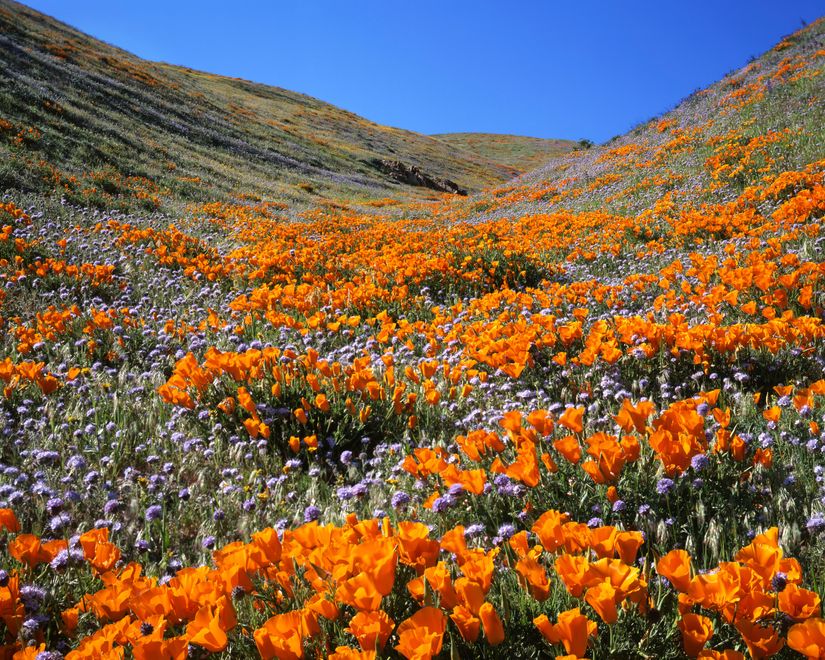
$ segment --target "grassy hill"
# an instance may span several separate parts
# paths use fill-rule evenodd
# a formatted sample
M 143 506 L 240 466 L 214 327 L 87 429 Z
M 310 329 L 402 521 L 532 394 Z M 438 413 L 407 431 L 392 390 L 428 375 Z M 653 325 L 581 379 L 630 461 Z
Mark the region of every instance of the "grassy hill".
M 600 211 L 629 217 L 652 209 L 665 197 L 678 209 L 734 198 L 770 172 L 798 169 L 825 158 L 825 20 L 821 19 L 787 37 L 770 50 L 709 87 L 695 92 L 668 111 L 599 146 L 561 155 L 513 181 L 451 205 L 453 218 L 490 219 L 568 211 Z
M 448 179 L 471 191 L 511 178 L 520 171 L 506 162 L 423 135 L 380 125 L 316 99 L 295 92 L 166 64 L 145 61 L 10 0 L 1 0 L 0 13 L 0 189 L 47 190 L 58 182 L 74 200 L 106 205 L 106 195 L 115 196 L 123 189 L 140 188 L 151 198 L 165 195 L 181 199 L 218 198 L 242 189 L 249 194 L 311 200 L 323 196 L 364 198 L 421 193 L 396 184 L 376 162 L 396 159 L 431 176 Z M 83 194 L 94 187 L 102 192 Z
M 577 147 L 577 142 L 570 140 L 548 139 L 502 134 L 476 133 L 449 133 L 447 134 L 437 134 L 433 136 L 460 150 L 474 153 L 486 160 L 519 170 L 521 173 L 536 169 L 553 158 L 571 151 Z

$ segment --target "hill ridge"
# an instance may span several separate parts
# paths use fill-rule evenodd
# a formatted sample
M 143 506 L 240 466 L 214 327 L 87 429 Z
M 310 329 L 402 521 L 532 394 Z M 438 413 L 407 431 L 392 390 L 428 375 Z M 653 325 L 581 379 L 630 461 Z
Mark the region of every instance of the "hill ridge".
M 146 61 L 114 45 L 107 44 L 10 0 L 0 0 L 0 65 L 0 116 L 18 130 L 32 128 L 43 134 L 29 145 L 38 148 L 46 160 L 69 176 L 81 173 L 86 165 L 115 167 L 123 175 L 138 174 L 182 197 L 203 198 L 203 191 L 179 178 L 200 179 L 199 186 L 214 188 L 213 197 L 241 188 L 260 194 L 306 200 L 326 196 L 426 195 L 431 193 L 399 185 L 371 163 L 383 159 L 398 159 L 436 178 L 455 180 L 462 188 L 473 190 L 512 178 L 521 171 L 431 137 L 404 129 L 383 126 L 308 95 L 239 78 L 231 78 L 172 64 Z M 0 172 L 0 187 L 39 188 L 37 166 L 18 159 Z M 164 164 L 150 152 L 146 145 L 155 145 Z M 176 174 L 162 171 L 167 164 Z

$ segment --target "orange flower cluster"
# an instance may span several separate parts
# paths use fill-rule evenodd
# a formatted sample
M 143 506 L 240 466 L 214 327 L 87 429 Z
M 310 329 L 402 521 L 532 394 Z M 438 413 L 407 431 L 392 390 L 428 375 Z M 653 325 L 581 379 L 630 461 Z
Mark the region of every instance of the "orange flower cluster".
M 24 387 L 30 383 L 36 384 L 43 394 L 49 394 L 56 390 L 60 384 L 58 379 L 46 370 L 44 362 L 25 362 L 15 363 L 9 358 L 5 358 L 0 364 L 0 379 L 5 383 L 3 392 L 5 397 L 9 398 L 14 390 Z
M 63 630 L 70 636 L 76 633 L 80 617 L 90 612 L 101 627 L 80 640 L 67 659 L 123 657 L 125 648 L 136 658 L 186 658 L 190 643 L 214 654 L 230 648 L 230 637 L 251 635 L 262 658 L 304 658 L 306 646 L 324 642 L 323 621 L 344 623 L 361 648 L 325 649 L 331 657 L 376 657 L 394 634 L 397 651 L 405 658 L 427 659 L 439 655 L 450 622 L 465 643 L 476 643 L 483 631 L 486 643 L 495 646 L 505 638 L 506 624 L 489 599 L 502 549 L 528 595 L 540 603 L 548 600 L 552 587 L 549 566 L 567 593 L 582 604 L 558 614 L 555 624 L 544 613 L 535 618 L 535 626 L 550 644 L 562 646 L 571 657 L 583 657 L 599 626 L 581 610 L 586 605 L 608 626 L 635 610 L 643 616 L 653 605 L 649 594 L 652 565 L 642 570 L 635 562 L 645 541 L 641 533 L 608 526 L 590 528 L 553 509 L 542 514 L 531 527 L 536 543 L 523 530 L 502 546 L 489 551 L 468 547 L 462 525 L 434 540 L 425 524 L 403 521 L 392 527 L 387 519 L 359 521 L 352 515 L 342 527 L 310 523 L 284 533 L 282 540 L 272 528 L 254 534 L 248 543 L 234 542 L 213 553 L 214 567 L 183 568 L 164 584 L 144 575 L 138 563 L 115 568 L 121 552 L 108 539 L 108 530 L 93 530 L 79 537 L 83 555 L 103 586 L 62 611 Z M 802 587 L 801 567 L 795 559 L 784 557 L 774 527 L 712 571 L 693 572 L 688 553 L 676 549 L 659 558 L 654 569 L 678 591 L 681 632 L 686 653 L 692 657 L 739 657 L 704 650 L 714 632 L 713 616 L 738 629 L 754 658 L 770 656 L 786 644 L 809 657 L 818 657 L 825 631 L 818 595 Z M 53 558 L 68 546 L 65 541 L 42 542 L 31 534 L 16 534 L 8 546 L 12 558 L 30 569 Z M 14 574 L 0 590 L 0 616 L 13 636 L 23 620 L 19 576 Z M 388 597 L 399 598 L 399 566 L 404 566 L 417 575 L 402 585 L 420 607 L 397 625 L 382 607 Z M 235 593 L 251 599 L 253 612 L 276 612 L 252 632 L 240 621 Z M 16 516 L 7 509 L 0 511 L 0 527 L 12 535 L 20 531 Z M 33 647 L 22 650 L 14 643 L 2 649 L 10 658 L 27 658 Z M 440 559 L 442 551 L 454 557 L 454 563 Z M 792 624 L 786 631 L 779 623 L 789 618 Z
M 625 434 L 620 437 L 599 431 L 585 437 L 584 407 L 569 407 L 554 421 L 554 416 L 546 410 L 534 410 L 525 418 L 519 410 L 506 413 L 499 424 L 506 430 L 506 442 L 497 434 L 481 429 L 455 437 L 463 455 L 450 456 L 441 448 L 418 448 L 406 457 L 403 468 L 421 481 L 437 474 L 446 488 L 459 482 L 469 493 L 480 494 L 487 480 L 484 469 L 459 469 L 462 457 L 475 464 L 484 463 L 490 473 L 503 474 L 530 487 L 538 486 L 542 477 L 541 465 L 550 474 L 557 472 L 560 459 L 579 465 L 595 484 L 611 486 L 617 483 L 625 465 L 638 460 L 644 447 L 649 447 L 668 475 L 678 475 L 686 470 L 695 456 L 712 452 L 730 455 L 737 463 L 749 458 L 751 463 L 770 467 L 773 451 L 762 448 L 750 451 L 743 439 L 730 429 L 731 411 L 716 406 L 720 391 L 714 390 L 672 404 L 657 416 L 655 406 L 649 401 L 632 402 L 626 398 L 614 420 Z M 798 411 L 815 405 L 816 397 L 825 394 L 825 381 L 820 380 L 807 387 L 775 387 L 777 396 L 793 396 L 793 404 Z M 777 405 L 764 410 L 764 418 L 777 423 L 782 412 Z M 718 427 L 711 442 L 707 440 L 705 419 L 716 422 Z M 540 437 L 550 444 L 555 452 L 539 451 Z M 703 417 L 696 411 L 701 404 L 708 410 Z M 506 455 L 514 455 L 515 460 L 505 464 Z M 562 435 L 554 435 L 555 429 L 562 429 Z M 440 495 L 437 489 L 430 502 Z
M 737 629 L 753 658 L 769 657 L 780 651 L 785 644 L 808 657 L 820 657 L 825 639 L 825 622 L 821 617 L 820 597 L 814 592 L 799 586 L 802 580 L 801 567 L 795 559 L 784 557 L 778 542 L 778 529 L 773 528 L 755 537 L 751 544 L 741 549 L 732 562 L 723 562 L 712 571 L 693 573 L 689 556 L 684 550 L 672 550 L 657 561 L 657 572 L 668 580 L 679 593 L 680 627 L 685 651 L 690 657 L 714 657 L 702 651 L 713 635 L 714 625 L 709 616 L 691 611 L 695 608 L 717 615 L 725 623 Z

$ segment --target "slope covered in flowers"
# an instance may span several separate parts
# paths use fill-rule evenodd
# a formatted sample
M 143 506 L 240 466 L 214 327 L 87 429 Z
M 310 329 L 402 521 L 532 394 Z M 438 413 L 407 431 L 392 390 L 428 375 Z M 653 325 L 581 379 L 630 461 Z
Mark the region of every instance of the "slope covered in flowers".
M 345 199 L 311 208 L 245 197 L 190 206 L 179 215 L 103 213 L 11 191 L 0 206 L 3 428 L 0 480 L 0 613 L 4 658 L 370 657 L 825 658 L 825 325 L 825 153 L 822 97 L 825 23 L 819 21 L 728 79 L 613 144 L 567 156 L 509 186 L 463 200 L 357 203 Z

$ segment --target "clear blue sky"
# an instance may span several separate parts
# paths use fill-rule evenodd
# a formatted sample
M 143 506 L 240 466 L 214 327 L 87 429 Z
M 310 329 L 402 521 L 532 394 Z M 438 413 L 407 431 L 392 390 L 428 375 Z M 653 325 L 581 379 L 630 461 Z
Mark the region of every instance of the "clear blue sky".
M 602 141 L 670 108 L 695 89 L 708 85 L 772 46 L 782 37 L 825 13 L 823 0 L 598 0 L 293 0 L 287 3 L 274 0 L 138 0 L 29 0 L 25 3 L 106 41 L 146 58 L 266 83 L 312 95 L 380 123 L 427 133 L 478 131 Z

